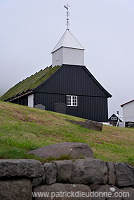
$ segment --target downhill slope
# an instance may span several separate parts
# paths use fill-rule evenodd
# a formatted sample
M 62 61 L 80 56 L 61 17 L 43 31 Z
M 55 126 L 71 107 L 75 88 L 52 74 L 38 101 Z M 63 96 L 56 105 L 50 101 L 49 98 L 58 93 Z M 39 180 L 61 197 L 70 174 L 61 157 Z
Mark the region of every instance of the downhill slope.
M 36 109 L 9 103 L 1 102 L 0 100 L 0 158 L 35 158 L 34 156 L 27 154 L 28 151 L 47 145 L 60 142 L 79 142 L 88 143 L 90 147 L 91 147 L 96 158 L 105 160 L 106 161 L 121 162 L 125 162 L 134 165 L 134 129 L 113 127 L 104 125 L 102 132 L 93 131 L 79 126 L 66 121 L 66 119 L 83 120 L 72 116 Z

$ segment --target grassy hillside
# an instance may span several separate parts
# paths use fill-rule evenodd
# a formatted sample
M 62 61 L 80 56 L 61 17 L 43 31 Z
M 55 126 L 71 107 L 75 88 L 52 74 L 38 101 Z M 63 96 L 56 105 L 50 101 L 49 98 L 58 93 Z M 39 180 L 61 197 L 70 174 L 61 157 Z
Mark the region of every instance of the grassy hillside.
M 92 149 L 96 158 L 105 160 L 106 161 L 121 162 L 125 162 L 134 165 L 134 129 L 113 127 L 104 125 L 102 132 L 99 132 L 87 129 L 71 123 L 64 119 L 82 120 L 81 119 L 67 115 L 65 115 L 48 111 L 45 111 L 33 108 L 2 102 L 0 100 L 0 158 L 36 158 L 33 156 L 26 153 L 33 149 L 43 146 L 55 143 L 62 142 L 81 142 L 88 143 Z

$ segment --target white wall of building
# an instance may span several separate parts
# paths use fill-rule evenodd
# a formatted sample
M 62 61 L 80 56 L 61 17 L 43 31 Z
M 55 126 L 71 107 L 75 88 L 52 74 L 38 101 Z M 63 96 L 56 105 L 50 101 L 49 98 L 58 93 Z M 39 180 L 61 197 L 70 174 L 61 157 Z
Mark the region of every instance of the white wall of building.
M 60 67 L 63 63 L 63 48 L 61 48 L 56 51 L 52 53 L 52 67 L 59 65 Z
M 28 96 L 28 106 L 30 107 L 34 107 L 34 94 L 32 94 Z
M 63 51 L 63 64 L 76 65 L 82 65 L 83 67 L 84 63 L 84 50 L 80 49 L 66 48 L 64 46 Z
M 123 118 L 125 122 L 134 122 L 134 101 L 130 102 L 124 105 L 123 108 Z
M 84 50 L 82 49 L 76 49 L 63 47 L 61 48 L 56 51 L 52 53 L 52 65 L 53 67 L 57 65 L 61 65 L 60 66 L 63 64 L 76 65 L 82 65 L 83 67 L 84 63 Z

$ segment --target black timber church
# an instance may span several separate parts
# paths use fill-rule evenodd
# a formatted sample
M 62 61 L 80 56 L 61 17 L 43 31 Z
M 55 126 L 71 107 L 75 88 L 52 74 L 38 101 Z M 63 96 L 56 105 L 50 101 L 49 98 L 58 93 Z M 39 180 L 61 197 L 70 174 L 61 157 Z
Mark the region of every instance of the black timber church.
M 104 122 L 108 121 L 108 99 L 112 95 L 108 93 L 94 77 L 84 65 L 84 49 L 74 37 L 68 28 L 58 43 L 55 47 L 52 52 L 52 66 L 46 68 L 20 82 L 13 87 L 4 94 L 1 98 L 1 100 L 7 101 L 27 106 L 34 107 L 42 107 L 47 110 L 58 112 L 75 116 L 100 122 Z

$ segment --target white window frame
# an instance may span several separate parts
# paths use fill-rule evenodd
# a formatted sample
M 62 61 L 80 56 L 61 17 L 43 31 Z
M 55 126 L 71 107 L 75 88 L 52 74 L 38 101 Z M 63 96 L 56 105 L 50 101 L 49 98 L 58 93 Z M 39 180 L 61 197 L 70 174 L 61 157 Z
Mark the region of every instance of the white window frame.
M 78 106 L 78 97 L 75 95 L 66 95 L 67 101 L 67 106 Z

